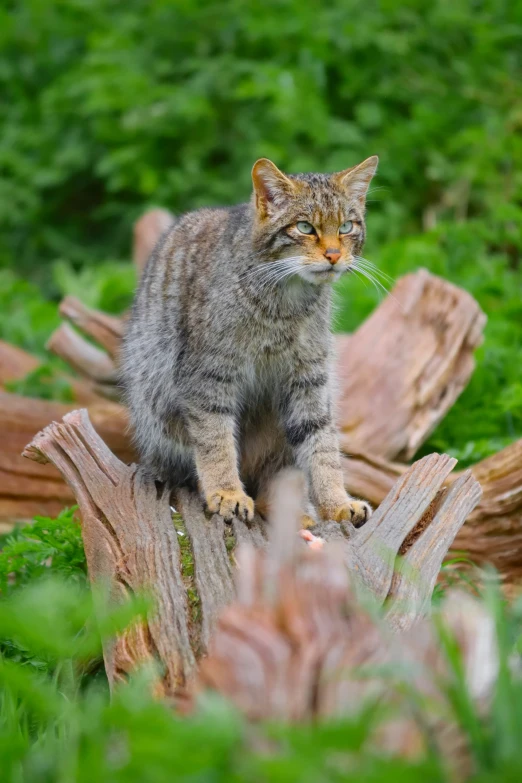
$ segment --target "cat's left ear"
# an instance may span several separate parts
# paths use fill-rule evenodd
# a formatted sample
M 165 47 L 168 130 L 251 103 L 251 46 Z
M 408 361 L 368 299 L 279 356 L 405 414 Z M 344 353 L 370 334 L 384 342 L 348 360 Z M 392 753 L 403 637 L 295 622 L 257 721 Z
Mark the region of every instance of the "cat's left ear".
M 334 176 L 347 192 L 353 197 L 364 203 L 370 183 L 376 171 L 379 160 L 378 156 L 371 156 L 358 165 L 334 175 Z

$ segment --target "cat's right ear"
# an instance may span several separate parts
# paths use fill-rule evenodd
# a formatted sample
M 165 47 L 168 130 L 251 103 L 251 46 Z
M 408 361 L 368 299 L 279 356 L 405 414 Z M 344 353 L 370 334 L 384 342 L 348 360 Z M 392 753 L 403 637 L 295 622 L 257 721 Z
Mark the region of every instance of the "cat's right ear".
M 295 187 L 291 180 L 277 168 L 277 166 L 268 159 L 262 158 L 255 163 L 252 170 L 252 176 L 254 191 L 256 208 L 259 216 L 263 218 L 267 217 L 276 210 L 282 206 L 295 191 Z

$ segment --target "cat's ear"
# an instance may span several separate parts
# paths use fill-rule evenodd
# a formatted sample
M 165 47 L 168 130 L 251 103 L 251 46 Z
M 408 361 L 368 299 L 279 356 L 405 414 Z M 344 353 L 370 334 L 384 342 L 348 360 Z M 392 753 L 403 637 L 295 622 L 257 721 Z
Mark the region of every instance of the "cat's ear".
M 353 197 L 364 203 L 370 182 L 376 171 L 379 160 L 377 156 L 371 156 L 358 165 L 334 175 L 334 176 L 346 190 Z
M 268 159 L 262 158 L 255 163 L 252 170 L 252 176 L 256 206 L 258 213 L 261 217 L 266 217 L 273 211 L 284 204 L 287 199 L 295 192 L 295 187 L 292 181 L 276 167 L 277 166 Z

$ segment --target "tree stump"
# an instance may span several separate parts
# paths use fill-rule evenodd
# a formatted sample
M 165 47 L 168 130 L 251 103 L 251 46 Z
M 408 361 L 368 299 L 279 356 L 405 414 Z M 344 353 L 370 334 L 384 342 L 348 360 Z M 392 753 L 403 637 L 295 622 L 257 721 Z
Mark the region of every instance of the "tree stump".
M 80 508 L 84 541 L 90 578 L 108 580 L 115 600 L 143 588 L 153 594 L 156 610 L 147 625 L 123 635 L 104 655 L 109 682 L 114 685 L 132 666 L 158 656 L 165 669 L 157 689 L 167 695 L 173 695 L 194 678 L 197 657 L 205 653 L 218 617 L 234 596 L 233 565 L 227 544 L 266 548 L 268 526 L 257 515 L 251 527 L 236 519 L 230 527 L 217 514 L 208 519 L 198 494 L 182 491 L 176 497 L 192 552 L 200 611 L 195 619 L 191 614 L 185 587 L 179 540 L 173 523 L 169 495 L 161 486 L 145 481 L 137 465 L 127 465 L 118 460 L 92 427 L 86 410 L 69 412 L 60 423 L 52 423 L 36 436 L 23 455 L 39 463 L 51 462 L 60 471 L 74 493 Z M 390 602 L 389 623 L 392 628 L 405 630 L 424 614 L 443 559 L 455 535 L 480 499 L 481 488 L 470 472 L 463 473 L 449 488 L 443 486 L 456 461 L 446 456 L 433 454 L 417 462 L 399 479 L 369 522 L 359 531 L 349 524 L 322 523 L 316 533 L 336 545 L 348 569 L 381 602 Z M 276 540 L 271 550 L 284 554 L 285 545 Z M 291 539 L 293 547 L 307 548 L 295 535 Z

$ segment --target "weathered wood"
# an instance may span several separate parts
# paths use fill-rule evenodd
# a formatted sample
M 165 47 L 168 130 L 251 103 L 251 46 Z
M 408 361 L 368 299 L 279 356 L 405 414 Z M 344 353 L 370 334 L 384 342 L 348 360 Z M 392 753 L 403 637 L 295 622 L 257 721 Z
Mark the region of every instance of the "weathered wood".
M 202 660 L 194 692 L 218 691 L 251 720 L 313 721 L 354 714 L 377 700 L 389 707 L 374 743 L 388 754 L 415 757 L 436 746 L 453 781 L 469 775 L 471 759 L 465 737 L 455 721 L 453 707 L 442 683 L 451 681 L 452 674 L 431 623 L 421 620 L 416 623 L 414 632 L 393 632 L 364 610 L 357 600 L 342 558 L 330 547 L 318 552 L 294 547 L 295 526 L 288 518 L 283 528 L 272 533 L 288 556 L 274 559 L 277 549 L 271 545 L 264 551 L 246 547 L 240 551 L 236 601 L 220 615 L 207 657 Z M 498 668 L 493 622 L 483 604 L 465 595 L 449 594 L 440 613 L 442 621 L 454 636 L 461 653 L 469 692 L 479 715 L 491 698 Z M 410 689 L 415 688 L 417 698 L 415 711 L 411 711 Z M 447 493 L 440 508 L 451 501 Z M 464 481 L 475 484 L 470 475 Z
M 465 525 L 458 532 L 450 550 L 450 557 L 464 553 L 469 560 L 479 565 L 491 564 L 497 569 L 507 589 L 512 592 L 522 587 L 522 439 L 471 467 L 471 473 L 481 486 L 483 494 L 475 509 L 470 513 Z M 407 467 L 365 454 L 353 454 L 342 459 L 347 490 L 356 496 L 365 497 L 376 506 L 380 504 L 398 478 L 407 471 Z M 457 472 L 448 477 L 448 483 L 458 479 L 461 474 Z M 458 568 L 464 568 L 466 564 L 460 564 Z
M 21 380 L 40 367 L 41 362 L 34 356 L 20 348 L 0 340 L 0 388 L 5 387 L 7 382 Z M 101 396 L 93 389 L 93 385 L 89 382 L 84 382 L 72 377 L 64 375 L 64 379 L 70 385 L 73 397 L 76 403 L 89 404 L 102 401 Z
M 111 357 L 116 358 L 124 331 L 124 319 L 114 317 L 88 307 L 72 296 L 68 296 L 60 303 L 60 314 L 69 320 L 87 335 L 91 337 L 105 349 Z
M 158 490 L 153 483 L 147 483 L 136 466 L 126 466 L 113 455 L 92 427 L 86 411 L 76 411 L 66 415 L 62 423 L 53 423 L 35 437 L 24 453 L 26 457 L 41 462 L 51 461 L 60 471 L 76 496 L 82 519 L 82 533 L 91 580 L 108 580 L 113 600 L 119 601 L 128 594 L 146 590 L 154 597 L 155 610 L 146 624 L 125 634 L 116 641 L 113 647 L 104 649 L 105 661 L 109 681 L 113 686 L 131 669 L 158 656 L 166 670 L 156 686 L 159 693 L 172 694 L 185 685 L 194 672 L 195 661 L 189 640 L 187 599 L 181 573 L 178 538 L 172 522 L 168 493 Z
M 485 318 L 476 301 L 467 292 L 423 270 L 399 279 L 392 292 L 350 338 L 339 345 L 338 371 L 341 393 L 339 403 L 339 423 L 344 435 L 343 443 L 347 451 L 366 452 L 389 459 L 409 460 L 443 417 L 466 385 L 474 368 L 473 350 L 481 343 Z
M 508 591 L 520 592 L 522 585 L 522 438 L 514 443 L 473 466 L 471 471 L 483 488 L 483 496 L 481 502 L 471 514 L 465 526 L 456 537 L 453 547 L 454 553 L 465 552 L 469 559 L 480 565 L 491 564 L 499 571 Z
M 323 538 L 330 539 L 334 537 L 342 547 L 347 565 L 381 602 L 395 597 L 394 610 L 390 623 L 405 630 L 425 611 L 444 558 L 458 531 L 480 499 L 481 487 L 468 470 L 447 490 L 444 486 L 456 461 L 446 455 L 433 454 L 420 460 L 406 470 L 396 482 L 368 523 L 358 531 L 350 525 L 335 526 L 331 523 L 320 525 L 313 531 Z
M 473 510 L 481 496 L 481 488 L 471 472 L 467 471 L 454 481 L 449 488 L 442 490 L 429 508 L 419 524 L 419 530 L 412 543 L 405 542 L 403 560 L 399 564 L 394 573 L 389 594 L 394 600 L 390 610 L 387 614 L 387 620 L 392 627 L 404 630 L 410 628 L 421 613 L 427 613 L 432 594 L 444 559 L 463 522 Z
M 176 504 L 181 512 L 192 549 L 196 586 L 201 608 L 200 618 L 189 618 L 177 535 L 172 522 L 168 494 L 160 487 L 145 480 L 136 466 L 126 466 L 110 451 L 92 427 L 86 410 L 68 413 L 61 424 L 51 424 L 34 438 L 23 454 L 33 460 L 54 463 L 75 493 L 82 516 L 82 530 L 91 578 L 109 578 L 115 597 L 145 588 L 153 592 L 158 609 L 146 628 L 128 635 L 105 655 L 109 678 L 114 683 L 125 670 L 157 651 L 167 673 L 159 685 L 161 692 L 173 694 L 193 673 L 195 655 L 206 652 L 216 620 L 232 599 L 232 567 L 225 541 L 225 522 L 216 515 L 207 520 L 199 495 L 184 490 L 177 493 Z M 470 474 L 454 484 L 449 492 L 441 488 L 455 461 L 444 455 L 430 455 L 412 466 L 400 479 L 369 523 L 359 531 L 348 524 L 325 523 L 317 530 L 323 539 L 335 541 L 348 567 L 381 602 L 399 595 L 406 609 L 393 614 L 394 625 L 405 629 L 426 610 L 426 599 L 435 582 L 443 557 L 455 534 L 480 495 L 480 488 Z M 298 483 L 279 493 L 270 553 L 271 568 L 276 572 L 305 546 L 295 533 L 301 504 L 292 500 L 302 479 L 297 473 Z M 241 539 L 264 544 L 263 523 L 258 519 L 252 529 L 243 523 Z M 410 566 L 394 584 L 399 550 Z M 283 527 L 286 517 L 295 518 L 293 537 L 289 538 Z M 234 526 L 228 526 L 227 537 L 234 544 Z
M 212 629 L 221 610 L 232 600 L 233 594 L 232 568 L 225 544 L 225 522 L 217 514 L 208 519 L 196 495 L 185 490 L 180 490 L 176 496 L 176 507 L 183 517 L 187 533 L 190 539 L 195 566 L 195 579 L 201 607 L 201 623 L 199 628 L 198 651 L 203 651 L 207 649 Z
M 29 398 L 0 391 L 0 521 L 29 520 L 36 515 L 55 515 L 65 506 L 75 503 L 74 495 L 64 482 L 59 472 L 50 466 L 41 466 L 23 459 L 21 454 L 28 442 L 42 429 L 55 420 L 59 420 L 76 407 L 72 405 Z M 90 407 L 89 411 L 94 427 L 115 453 L 125 461 L 132 461 L 134 454 L 126 435 L 127 413 L 123 407 L 104 401 Z
M 117 380 L 117 373 L 115 365 L 111 358 L 103 351 L 86 340 L 67 323 L 62 323 L 52 334 L 47 344 L 48 349 L 63 359 L 82 375 L 98 383 L 107 384 L 115 384 Z

